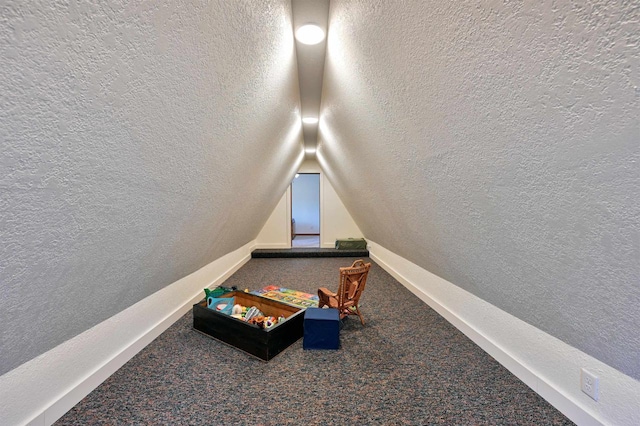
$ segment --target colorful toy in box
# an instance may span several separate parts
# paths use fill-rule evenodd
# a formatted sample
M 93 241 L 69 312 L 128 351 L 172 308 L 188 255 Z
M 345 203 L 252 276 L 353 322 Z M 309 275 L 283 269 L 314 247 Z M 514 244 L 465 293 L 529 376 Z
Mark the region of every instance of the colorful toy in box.
M 212 290 L 208 288 L 204 289 L 205 294 L 205 298 L 207 298 L 212 297 L 217 298 L 226 293 L 230 291 L 229 289 L 222 287 L 218 287 Z
M 207 298 L 207 308 L 212 309 L 224 314 L 231 315 L 234 306 L 235 298 L 216 298 L 211 296 Z
M 281 316 L 278 318 L 271 316 L 266 316 L 255 306 L 248 308 L 239 304 L 235 304 L 235 297 L 227 298 L 216 297 L 229 292 L 225 287 L 219 287 L 213 290 L 205 289 L 207 304 L 208 308 L 246 322 L 256 325 L 261 328 L 266 329 L 285 321 L 285 317 Z
M 254 306 L 247 310 L 244 316 L 245 321 L 249 321 L 251 319 L 255 317 L 264 316 L 264 315 L 259 309 Z
M 205 297 L 210 297 L 208 296 L 216 297 L 216 298 L 221 296 L 226 293 L 232 292 L 233 291 L 237 291 L 237 287 L 235 286 L 229 287 L 219 286 L 213 289 L 205 288 L 204 291 L 205 293 Z M 245 292 L 247 291 L 246 289 Z
M 261 316 L 255 316 L 250 319 L 247 321 L 251 324 L 257 325 L 259 327 L 263 329 L 269 328 L 277 324 L 277 321 L 275 317 L 271 316 L 265 316 L 259 315 Z

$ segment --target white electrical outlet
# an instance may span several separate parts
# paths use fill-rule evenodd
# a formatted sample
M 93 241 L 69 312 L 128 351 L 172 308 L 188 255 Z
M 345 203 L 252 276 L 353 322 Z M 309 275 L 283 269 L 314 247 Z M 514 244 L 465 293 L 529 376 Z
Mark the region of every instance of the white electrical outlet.
M 582 367 L 580 376 L 581 386 L 581 390 L 589 396 L 596 401 L 598 400 L 598 387 L 599 381 L 598 377 L 583 368 Z

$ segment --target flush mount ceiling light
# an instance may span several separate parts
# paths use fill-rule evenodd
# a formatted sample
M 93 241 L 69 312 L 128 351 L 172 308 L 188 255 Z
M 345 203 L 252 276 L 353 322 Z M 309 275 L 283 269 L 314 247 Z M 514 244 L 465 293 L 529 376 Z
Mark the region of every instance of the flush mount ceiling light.
M 318 26 L 313 24 L 307 24 L 300 27 L 296 30 L 295 35 L 297 40 L 304 44 L 311 45 L 318 44 L 324 39 L 325 35 L 324 31 Z
M 303 123 L 308 124 L 314 124 L 318 123 L 318 118 L 314 117 L 305 117 L 302 119 Z

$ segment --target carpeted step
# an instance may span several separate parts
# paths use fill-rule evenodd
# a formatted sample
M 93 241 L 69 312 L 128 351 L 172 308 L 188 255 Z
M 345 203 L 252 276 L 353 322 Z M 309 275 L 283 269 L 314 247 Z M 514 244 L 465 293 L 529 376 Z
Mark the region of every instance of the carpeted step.
M 257 249 L 252 252 L 251 257 L 254 258 L 313 258 L 336 257 L 369 257 L 369 250 L 348 250 L 328 248 L 293 248 L 291 249 Z

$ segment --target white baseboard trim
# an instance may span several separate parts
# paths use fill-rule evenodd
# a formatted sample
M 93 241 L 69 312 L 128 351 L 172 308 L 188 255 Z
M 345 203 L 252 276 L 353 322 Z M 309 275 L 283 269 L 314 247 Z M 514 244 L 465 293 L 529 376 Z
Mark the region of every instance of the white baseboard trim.
M 283 243 L 260 243 L 256 244 L 255 249 L 288 249 L 292 248 L 291 244 Z
M 636 402 L 640 400 L 640 383 L 576 349 L 533 327 L 387 250 L 374 242 L 369 241 L 371 258 L 410 290 L 524 382 L 578 425 L 640 425 L 640 411 Z M 238 250 L 228 254 L 68 341 L 0 377 L 0 424 L 48 426 L 52 424 L 190 309 L 192 305 L 202 298 L 202 288 L 219 285 L 249 260 L 256 243 L 252 241 Z M 597 403 L 579 391 L 579 367 L 585 367 L 600 377 L 600 398 Z M 164 306 L 161 313 L 156 306 Z
M 462 332 L 517 377 L 561 412 L 578 425 L 640 425 L 640 382 L 624 374 L 550 335 L 524 322 L 466 291 L 397 255 L 368 239 L 371 258 L 397 280 Z M 597 403 L 581 392 L 579 384 L 580 370 L 583 366 L 600 378 L 600 397 Z
M 192 305 L 204 297 L 203 288 L 218 286 L 248 261 L 255 246 L 255 240 L 244 246 L 214 261 L 197 271 L 160 290 L 112 317 L 51 350 L 5 374 L 0 377 L 0 424 L 46 426 L 51 425 L 153 340 L 191 309 Z

